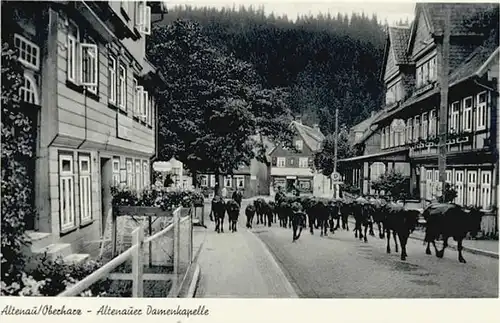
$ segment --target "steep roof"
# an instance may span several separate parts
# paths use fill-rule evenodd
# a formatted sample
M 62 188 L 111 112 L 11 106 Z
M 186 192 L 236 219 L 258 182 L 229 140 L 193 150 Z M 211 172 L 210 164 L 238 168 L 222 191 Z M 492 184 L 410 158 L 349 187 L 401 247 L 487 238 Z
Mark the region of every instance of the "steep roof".
M 485 64 L 490 57 L 495 53 L 498 55 L 498 51 L 499 47 L 491 43 L 487 43 L 475 49 L 471 55 L 466 59 L 462 65 L 461 65 L 451 73 L 449 82 L 451 86 L 466 80 L 467 79 L 476 75 L 479 76 L 480 70 L 483 64 Z
M 311 148 L 311 150 L 316 151 L 321 148 L 321 144 L 325 137 L 319 129 L 315 129 L 296 121 L 292 121 L 291 126 L 295 128 L 300 136 L 302 137 L 307 146 Z
M 408 56 L 406 50 L 410 35 L 410 31 L 411 31 L 409 27 L 398 26 L 396 27 L 389 27 L 389 33 L 390 43 L 396 59 L 396 64 L 411 64 L 412 62 Z

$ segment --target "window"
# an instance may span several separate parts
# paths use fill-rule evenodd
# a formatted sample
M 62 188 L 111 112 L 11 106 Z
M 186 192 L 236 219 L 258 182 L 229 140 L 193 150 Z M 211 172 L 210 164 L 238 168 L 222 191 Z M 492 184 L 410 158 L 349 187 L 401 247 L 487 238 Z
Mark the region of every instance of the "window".
M 126 85 L 126 69 L 124 65 L 120 64 L 119 68 L 118 89 L 118 105 L 122 110 L 126 111 L 126 102 L 127 98 Z
M 415 116 L 417 117 L 414 117 L 413 137 L 414 141 L 417 141 L 420 137 L 420 132 L 419 134 L 420 128 L 420 124 L 419 126 L 420 121 L 420 117 L 419 116 Z
M 385 127 L 385 134 L 386 132 L 385 141 L 385 146 L 386 148 L 390 147 L 390 136 L 389 127 Z
M 437 122 L 436 115 L 436 110 L 432 110 L 429 114 L 429 136 L 432 137 L 436 136 L 437 132 L 436 131 L 436 120 Z
M 412 124 L 413 120 L 411 118 L 407 120 L 406 125 L 406 142 L 409 143 L 412 141 Z
M 230 187 L 228 188 L 232 187 L 232 180 L 231 176 L 224 176 L 224 186 L 226 187 Z
M 134 116 L 139 116 L 142 110 L 142 106 L 143 102 L 142 97 L 143 99 L 143 95 L 144 89 L 143 91 L 143 86 L 139 86 L 137 85 L 138 83 L 136 79 L 134 77 L 134 86 L 135 90 L 134 97 L 134 109 L 133 107 L 134 112 Z
M 434 57 L 430 60 L 429 73 L 429 77 L 430 81 L 433 81 L 437 79 L 436 62 L 436 57 Z
M 88 91 L 95 94 L 97 93 L 98 77 L 98 67 L 99 63 L 98 58 L 98 48 L 96 44 L 88 43 L 80 43 L 80 56 L 82 60 L 80 67 L 81 85 L 86 87 Z
M 446 170 L 446 183 L 449 183 L 451 186 L 452 182 L 452 171 L 450 170 Z
M 292 157 L 289 158 L 290 164 L 292 167 L 294 164 L 294 158 Z
M 490 209 L 491 205 L 491 175 L 491 171 L 481 171 L 481 205 L 483 209 L 488 210 Z
M 431 200 L 432 198 L 433 188 L 433 184 L 432 177 L 433 171 L 431 170 L 426 170 L 426 199 Z
M 477 171 L 468 171 L 467 174 L 467 205 L 474 206 L 478 205 L 477 204 Z
M 483 92 L 477 95 L 476 123 L 476 129 L 478 130 L 482 130 L 486 129 L 487 111 L 487 92 Z
M 210 185 L 211 187 L 215 187 L 216 181 L 215 175 L 210 175 Z
M 149 96 L 147 91 L 143 91 L 143 100 L 141 105 L 141 109 L 140 113 L 139 118 L 145 122 L 146 122 L 147 113 L 146 112 L 148 108 Z
M 121 9 L 128 15 L 126 16 L 130 16 L 129 7 L 129 1 L 120 1 L 121 3 Z
M 208 185 L 208 175 L 202 175 L 201 178 L 201 186 L 203 187 L 207 187 Z
M 148 119 L 148 124 L 152 126 L 153 125 L 154 115 L 154 101 L 152 95 L 150 98 L 149 110 Z
M 108 94 L 109 92 L 108 101 L 113 104 L 117 104 L 117 96 L 116 89 L 117 91 L 116 72 L 117 66 L 115 57 L 109 56 L 108 59 Z
M 91 200 L 92 190 L 91 181 L 90 156 L 79 156 L 79 184 L 80 206 L 80 223 L 83 224 L 92 220 L 92 209 Z
M 308 168 L 308 158 L 306 157 L 299 157 L 299 168 Z
M 427 112 L 422 114 L 421 136 L 423 140 L 427 139 L 428 129 L 428 120 L 427 118 L 428 114 Z
M 39 70 L 40 58 L 40 51 L 38 46 L 24 37 L 18 34 L 14 34 L 14 44 L 18 51 L 19 55 L 18 59 L 22 64 L 31 69 Z
M 287 158 L 282 157 L 278 157 L 277 160 L 277 167 L 285 167 L 286 159 Z
M 32 104 L 39 105 L 38 89 L 34 78 L 28 74 L 26 72 L 24 75 L 24 83 L 19 89 L 19 95 L 21 100 L 28 103 Z
M 436 190 L 439 186 L 439 181 L 440 183 L 439 176 L 439 170 L 434 170 L 433 185 L 433 195 L 437 195 L 437 191 Z
M 457 193 L 457 197 L 455 199 L 455 203 L 461 205 L 463 205 L 464 193 L 464 171 L 456 171 L 455 174 L 455 188 Z
M 422 76 L 423 76 L 422 73 L 422 66 L 418 66 L 420 67 L 417 67 L 416 72 L 416 82 L 417 88 L 421 86 L 423 82 L 422 79 L 423 79 Z
M 146 188 L 150 186 L 149 170 L 149 166 L 147 161 L 143 161 L 143 188 Z
M 458 101 L 453 103 L 452 102 L 451 113 L 450 132 L 452 133 L 456 133 L 460 132 L 459 120 L 460 110 L 460 102 Z
M 146 6 L 146 1 L 140 1 L 136 3 L 136 26 L 139 31 L 140 32 L 147 35 L 150 35 L 151 31 L 151 8 L 148 6 Z
M 390 143 L 389 143 L 391 148 L 392 147 L 395 145 L 395 135 L 394 131 L 391 126 L 389 129 Z
M 126 163 L 126 168 L 127 184 L 127 188 L 131 190 L 134 188 L 133 183 L 133 165 L 131 160 L 127 160 Z
M 137 191 L 143 190 L 142 189 L 142 183 L 143 185 L 141 174 L 142 176 L 142 172 L 141 161 L 136 160 L 135 163 L 135 187 Z
M 118 157 L 114 157 L 113 160 L 113 186 L 119 186 L 121 181 L 120 176 L 120 158 Z
M 464 106 L 463 117 L 463 130 L 466 131 L 471 131 L 472 129 L 472 96 L 468 98 L 464 99 L 463 108 Z
M 436 80 L 437 73 L 436 72 L 436 58 L 434 55 L 434 57 L 428 60 L 419 66 L 417 67 L 416 78 L 416 84 L 417 88 L 424 86 Z
M 60 211 L 60 229 L 63 231 L 73 228 L 77 224 L 75 223 L 74 204 L 74 183 L 73 160 L 73 155 L 61 155 L 59 159 L 59 189 Z
M 302 151 L 303 149 L 303 142 L 302 140 L 299 140 L 295 141 L 295 146 L 298 151 Z
M 234 177 L 236 181 L 236 187 L 239 189 L 243 189 L 245 184 L 245 180 L 244 176 L 239 175 Z
M 385 128 L 383 128 L 381 132 L 381 149 L 385 149 Z

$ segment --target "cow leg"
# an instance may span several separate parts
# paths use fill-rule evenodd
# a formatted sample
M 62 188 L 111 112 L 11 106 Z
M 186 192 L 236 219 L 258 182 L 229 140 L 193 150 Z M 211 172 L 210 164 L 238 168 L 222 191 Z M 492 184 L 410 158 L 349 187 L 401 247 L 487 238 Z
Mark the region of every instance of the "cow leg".
M 271 220 L 273 220 L 272 217 L 274 215 L 270 214 L 268 216 L 268 227 L 271 227 L 271 225 L 273 221 Z
M 324 231 L 324 235 L 327 236 L 328 236 L 328 219 L 326 219 L 323 221 Z
M 379 233 L 379 237 L 380 239 L 384 239 L 384 229 L 383 231 L 381 222 L 377 222 L 377 225 Z
M 401 248 L 401 260 L 404 261 L 406 260 L 407 255 L 406 250 L 406 246 L 408 238 L 405 231 L 405 234 L 403 235 L 398 234 L 400 242 Z
M 395 251 L 397 254 L 399 250 L 398 249 L 397 234 L 397 233 L 394 229 L 393 231 L 393 237 L 395 245 Z
M 444 236 L 443 237 L 443 246 L 442 250 L 438 251 L 436 251 L 436 256 L 439 258 L 443 258 L 445 249 L 448 245 L 448 237 Z
M 372 220 L 369 224 L 369 228 L 370 228 L 369 234 L 372 236 L 375 236 L 373 229 L 373 222 Z M 365 234 L 366 236 L 366 233 Z
M 427 241 L 426 253 L 427 255 L 431 255 L 430 244 L 430 240 L 428 243 Z
M 364 228 L 364 242 L 366 243 L 368 242 L 367 237 L 367 233 L 369 225 L 365 225 Z
M 463 257 L 462 253 L 463 245 L 462 246 L 463 239 L 461 238 L 456 240 L 459 240 L 457 241 L 458 259 L 460 263 L 466 263 L 466 261 Z
M 391 253 L 390 244 L 390 240 L 391 236 L 390 233 L 390 229 L 386 229 L 387 242 L 386 251 L 386 252 L 390 254 Z

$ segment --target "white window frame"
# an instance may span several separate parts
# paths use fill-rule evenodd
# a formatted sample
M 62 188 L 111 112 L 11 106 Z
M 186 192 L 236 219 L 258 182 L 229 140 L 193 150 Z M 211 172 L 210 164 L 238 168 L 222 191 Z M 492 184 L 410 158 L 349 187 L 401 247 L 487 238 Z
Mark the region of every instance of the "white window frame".
M 303 149 L 303 140 L 296 140 L 295 142 L 295 146 L 298 151 L 302 151 Z
M 381 133 L 381 149 L 385 149 L 385 128 L 382 128 Z
M 79 181 L 80 221 L 80 225 L 85 224 L 92 221 L 92 192 L 91 169 L 91 160 L 90 156 L 86 155 L 79 155 Z M 83 170 L 83 162 L 88 162 L 88 170 Z
M 472 131 L 472 124 L 473 102 L 473 98 L 471 95 L 470 97 L 464 98 L 463 101 L 463 130 L 466 131 Z M 470 102 L 470 105 L 467 105 L 467 102 Z
M 426 169 L 426 199 L 431 200 L 433 195 L 433 170 L 431 169 Z
M 209 182 L 208 175 L 202 175 L 201 177 L 201 181 L 200 186 L 203 187 L 207 187 L 208 185 L 208 180 Z
M 121 3 L 120 5 L 121 7 L 127 15 L 129 18 L 130 16 L 129 5 L 129 1 L 120 1 Z
M 73 83 L 78 84 L 77 67 L 79 60 L 78 54 L 79 34 L 79 27 L 71 23 L 76 29 L 76 35 L 73 35 L 69 30 L 67 36 L 67 79 Z
M 487 111 L 488 95 L 486 91 L 484 91 L 476 95 L 477 104 L 476 107 L 476 130 L 485 130 L 487 126 Z M 485 96 L 485 101 L 481 103 L 480 102 L 480 98 L 481 94 Z
M 455 189 L 457 192 L 457 196 L 455 199 L 455 203 L 459 205 L 464 205 L 464 171 L 462 170 L 456 170 L 455 173 Z
M 477 189 L 478 171 L 476 170 L 470 171 L 472 170 L 468 170 L 467 173 L 467 192 L 466 196 L 467 200 L 467 205 L 472 206 L 476 206 L 477 204 Z
M 149 169 L 149 165 L 148 161 L 143 161 L 142 165 L 143 169 L 143 188 L 146 188 L 150 186 Z
M 422 65 L 421 65 L 416 68 L 416 87 L 418 88 L 422 85 L 423 81 L 423 70 Z
M 394 147 L 395 145 L 395 133 L 391 126 L 389 129 L 389 147 Z
M 141 113 L 140 113 L 139 117 L 142 121 L 146 122 L 147 118 L 147 111 L 149 98 L 149 94 L 148 92 L 144 90 L 143 93 L 141 109 Z
M 151 7 L 150 7 L 146 5 L 146 1 L 138 1 L 135 8 L 136 12 L 135 17 L 135 23 L 137 30 L 141 33 L 146 35 L 150 35 L 151 33 Z
M 142 190 L 143 187 L 142 186 L 143 182 L 142 177 L 142 164 L 140 160 L 135 160 L 135 187 L 138 192 Z
M 229 176 L 224 176 L 224 187 L 228 188 L 232 188 L 232 178 L 229 174 Z
M 127 72 L 126 68 L 124 64 L 120 63 L 119 65 L 118 72 L 118 90 L 119 88 L 117 100 L 118 98 L 118 106 L 121 110 L 126 111 L 127 104 L 127 81 L 126 83 L 127 77 Z
M 24 84 L 20 87 L 19 88 L 19 92 L 18 92 L 20 99 L 24 102 L 31 103 L 29 104 L 39 105 L 39 97 L 37 84 L 34 77 L 33 77 L 27 73 L 24 73 Z
M 134 185 L 133 168 L 133 163 L 131 159 L 127 159 L 126 162 L 126 173 L 127 179 L 126 183 L 127 187 L 129 190 L 133 190 L 134 189 Z
M 39 46 L 34 43 L 23 36 L 19 34 L 15 33 L 14 36 L 14 42 L 15 46 L 18 50 L 18 61 L 28 68 L 33 70 L 38 71 L 40 67 L 40 50 Z M 22 46 L 15 44 L 18 40 L 20 44 L 25 43 L 25 50 L 22 49 Z M 34 56 L 33 54 L 34 51 Z
M 299 165 L 299 168 L 308 168 L 309 166 L 309 162 L 308 157 L 299 157 L 299 162 L 298 160 Z
M 282 168 L 286 167 L 286 158 L 284 157 L 277 157 L 277 167 Z
M 65 231 L 76 227 L 75 208 L 75 203 L 74 198 L 75 194 L 74 189 L 75 184 L 74 181 L 74 160 L 72 155 L 66 154 L 61 154 L 59 157 L 59 189 L 60 211 L 59 210 L 60 227 L 61 231 Z M 63 161 L 70 161 L 70 171 L 64 171 L 63 169 Z M 64 210 L 63 204 L 69 206 L 65 209 L 68 211 L 63 214 Z M 68 190 L 62 190 L 64 185 Z
M 99 56 L 98 45 L 91 43 L 80 43 L 80 56 L 81 60 L 80 65 L 80 85 L 85 86 L 86 90 L 92 93 L 97 94 L 99 63 Z M 91 69 L 91 73 L 86 73 L 86 69 L 84 72 L 84 66 Z M 86 58 L 88 58 L 87 65 L 85 64 Z
M 216 179 L 215 175 L 210 175 L 210 187 L 215 187 L 216 183 Z
M 415 142 L 420 138 L 420 116 L 415 116 L 413 119 L 413 138 Z
M 425 140 L 427 139 L 428 135 L 428 112 L 424 112 L 421 116 L 421 138 Z
M 389 126 L 386 126 L 385 129 L 386 134 L 385 141 L 386 139 L 385 146 L 387 148 L 391 147 L 390 146 L 390 131 Z
M 412 118 L 408 119 L 407 118 L 406 125 L 406 142 L 408 143 L 412 142 L 413 134 L 413 128 L 412 124 L 413 122 Z
M 491 202 L 492 180 L 492 171 L 488 170 L 482 170 L 480 174 L 481 178 L 481 183 L 480 181 L 481 189 L 481 206 L 483 210 L 490 210 L 491 208 Z
M 451 120 L 450 121 L 450 125 L 449 129 L 450 133 L 459 133 L 460 131 L 459 117 L 460 115 L 460 101 L 456 101 L 451 104 L 451 111 L 450 116 Z
M 437 79 L 436 62 L 436 56 L 435 56 L 429 60 L 430 63 L 429 68 L 429 81 L 432 82 L 436 80 Z
M 242 175 L 236 175 L 234 176 L 236 187 L 236 188 L 240 189 L 241 188 L 243 189 L 245 186 L 245 177 Z
M 116 105 L 117 101 L 117 60 L 109 54 L 108 59 L 108 102 L 113 104 Z
M 144 90 L 143 86 L 140 86 L 136 85 L 135 87 L 134 100 L 134 116 L 139 117 L 143 108 L 142 107 L 143 103 L 143 99 L 144 95 L 143 94 Z M 136 79 L 135 79 L 134 80 L 135 85 L 137 81 Z
M 429 113 L 429 117 L 428 121 L 429 127 L 429 131 L 428 129 L 429 136 L 436 136 L 437 133 L 436 128 L 436 110 L 431 110 Z
M 114 157 L 112 167 L 113 167 L 112 172 L 113 173 L 112 184 L 114 186 L 119 186 L 121 181 L 120 174 L 120 158 L 118 157 Z

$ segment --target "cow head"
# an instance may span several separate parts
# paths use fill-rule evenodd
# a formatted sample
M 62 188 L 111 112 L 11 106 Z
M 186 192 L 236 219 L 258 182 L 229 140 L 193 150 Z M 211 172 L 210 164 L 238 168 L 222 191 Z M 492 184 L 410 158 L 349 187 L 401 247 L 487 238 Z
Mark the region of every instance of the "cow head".
M 414 231 L 418 224 L 418 221 L 420 216 L 420 212 L 417 210 L 407 210 L 405 211 L 406 215 L 405 220 L 406 220 L 408 225 L 408 229 L 412 232 Z
M 468 207 L 463 209 L 463 212 L 465 212 L 467 216 L 467 228 L 470 233 L 473 237 L 477 235 L 477 233 L 481 231 L 481 223 L 482 217 L 484 214 L 480 209 L 479 207 Z

